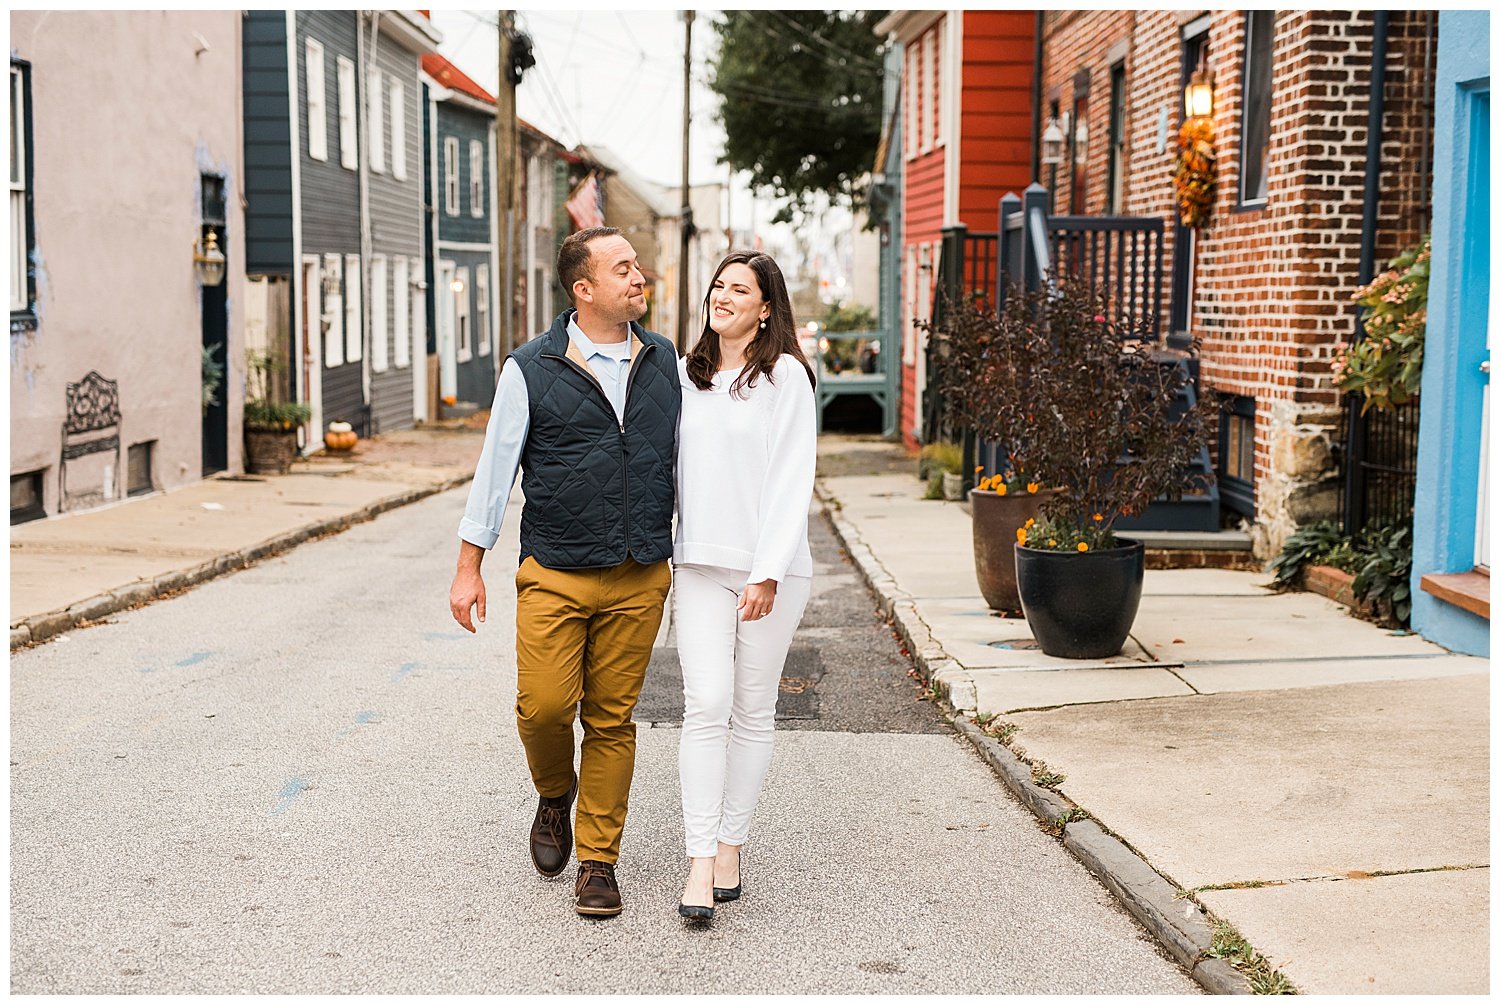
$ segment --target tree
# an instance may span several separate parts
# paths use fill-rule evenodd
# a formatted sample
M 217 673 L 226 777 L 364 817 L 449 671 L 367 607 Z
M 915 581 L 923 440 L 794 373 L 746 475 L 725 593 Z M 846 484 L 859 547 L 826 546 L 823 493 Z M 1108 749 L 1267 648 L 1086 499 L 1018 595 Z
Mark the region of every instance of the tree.
M 818 193 L 855 200 L 863 198 L 863 180 L 872 169 L 881 129 L 883 46 L 873 27 L 885 15 L 883 11 L 743 10 L 723 12 L 713 24 L 719 43 L 709 85 L 722 99 L 717 113 L 727 136 L 721 161 L 751 173 L 752 184 L 786 201 L 775 220 L 786 221 Z

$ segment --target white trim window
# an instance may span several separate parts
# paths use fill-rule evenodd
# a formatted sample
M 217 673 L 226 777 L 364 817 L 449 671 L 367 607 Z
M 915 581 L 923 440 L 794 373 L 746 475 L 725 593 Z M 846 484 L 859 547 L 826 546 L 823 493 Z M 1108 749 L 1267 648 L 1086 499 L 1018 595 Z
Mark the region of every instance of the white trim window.
M 938 95 L 935 85 L 936 79 L 936 48 L 937 28 L 928 29 L 922 40 L 922 65 L 921 124 L 921 153 L 928 153 L 933 147 L 935 128 L 935 112 Z
M 392 174 L 395 179 L 403 181 L 407 179 L 407 137 L 404 83 L 398 80 L 392 80 L 390 84 L 391 126 L 391 162 Z
M 410 308 L 411 301 L 407 257 L 392 257 L 392 282 L 394 325 L 394 354 L 396 369 L 407 368 L 411 363 Z
M 444 194 L 444 205 L 446 214 L 450 216 L 459 215 L 459 182 L 458 141 L 457 137 L 449 136 L 444 139 L 443 152 Z
M 471 294 L 469 270 L 466 266 L 455 269 L 454 292 L 454 323 L 458 362 L 467 362 L 473 358 L 473 335 L 470 319 L 470 300 Z
M 388 263 L 385 255 L 372 255 L 371 261 L 371 366 L 373 372 L 384 372 L 390 368 L 390 337 L 388 303 L 389 286 L 388 281 Z
M 474 277 L 475 285 L 475 331 L 478 341 L 477 349 L 480 355 L 489 355 L 494 345 L 490 321 L 490 298 L 489 267 L 486 263 L 476 265 Z
M 362 360 L 363 340 L 362 315 L 362 280 L 360 256 L 356 254 L 345 255 L 345 296 L 344 300 L 346 320 L 345 329 L 346 358 L 348 362 L 356 362 Z
M 1264 205 L 1268 195 L 1268 157 L 1270 142 L 1275 11 L 1256 10 L 1245 13 L 1245 45 L 1242 96 L 1240 167 L 1240 188 L 1239 197 L 1241 205 Z
M 354 62 L 340 55 L 337 59 L 337 66 L 341 163 L 344 168 L 354 170 L 358 168 L 358 142 L 356 118 L 356 83 Z
M 326 67 L 324 46 L 318 41 L 310 38 L 305 42 L 305 62 L 307 82 L 306 111 L 308 126 L 308 153 L 311 158 L 326 162 L 328 158 L 328 129 L 326 99 Z
M 471 139 L 469 147 L 469 194 L 471 215 L 476 218 L 484 216 L 484 155 L 483 142 Z
M 323 280 L 322 317 L 324 333 L 323 363 L 327 367 L 336 367 L 344 364 L 344 322 L 345 316 L 343 304 L 344 281 L 343 258 L 337 254 L 326 254 L 323 259 Z
M 376 173 L 384 173 L 386 168 L 384 114 L 384 73 L 376 68 L 370 74 L 367 93 L 368 105 L 368 125 L 370 149 L 370 170 Z
M 913 44 L 906 48 L 906 65 L 904 77 L 904 96 L 902 113 L 905 142 L 904 146 L 906 160 L 913 160 L 917 154 L 918 97 L 919 89 L 917 77 L 919 63 L 917 46 Z
M 12 312 L 28 311 L 31 307 L 31 287 L 27 271 L 32 249 L 28 228 L 27 200 L 31 182 L 28 171 L 28 151 L 29 123 L 26 106 L 26 75 L 22 68 L 12 63 L 10 70 L 10 190 L 9 204 L 11 236 L 10 255 L 10 307 Z

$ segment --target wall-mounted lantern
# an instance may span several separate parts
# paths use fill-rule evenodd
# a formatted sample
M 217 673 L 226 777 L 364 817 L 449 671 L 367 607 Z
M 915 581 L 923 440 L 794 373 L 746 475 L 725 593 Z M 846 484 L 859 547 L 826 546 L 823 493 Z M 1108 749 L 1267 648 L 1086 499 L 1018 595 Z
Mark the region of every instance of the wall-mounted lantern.
M 224 279 L 226 268 L 226 259 L 219 247 L 216 231 L 210 228 L 206 236 L 206 246 L 201 246 L 199 241 L 195 239 L 193 260 L 202 284 L 210 287 L 219 285 Z
M 1055 118 L 1050 118 L 1042 136 L 1042 163 L 1054 167 L 1061 163 L 1063 156 L 1063 147 L 1065 140 L 1065 133 Z
M 1200 61 L 1184 91 L 1184 104 L 1186 116 L 1190 118 L 1207 118 L 1213 113 L 1213 89 L 1211 73 Z
M 450 285 L 454 294 L 461 294 L 465 288 L 463 280 L 459 278 L 455 278 Z

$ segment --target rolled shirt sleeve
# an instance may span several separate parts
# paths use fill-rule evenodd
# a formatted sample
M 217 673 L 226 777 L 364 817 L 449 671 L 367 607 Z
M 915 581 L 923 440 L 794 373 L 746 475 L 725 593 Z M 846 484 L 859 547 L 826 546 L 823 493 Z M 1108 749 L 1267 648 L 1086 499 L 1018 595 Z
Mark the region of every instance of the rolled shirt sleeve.
M 514 360 L 508 358 L 503 364 L 486 432 L 485 441 L 470 489 L 467 506 L 458 531 L 459 538 L 486 550 L 492 549 L 496 543 L 519 468 L 524 445 L 529 428 L 529 397 L 525 380 Z
M 770 419 L 769 440 L 769 459 L 761 495 L 758 538 L 748 582 L 781 581 L 806 542 L 808 515 L 815 479 L 817 438 L 815 395 L 802 365 L 785 355 L 775 373 L 777 391 Z

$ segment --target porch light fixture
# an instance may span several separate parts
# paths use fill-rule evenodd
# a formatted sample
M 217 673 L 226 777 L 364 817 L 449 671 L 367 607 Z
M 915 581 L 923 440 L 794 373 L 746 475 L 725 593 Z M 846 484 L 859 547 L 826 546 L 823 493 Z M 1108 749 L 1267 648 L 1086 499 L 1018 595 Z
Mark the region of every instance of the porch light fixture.
M 1213 108 L 1213 89 L 1211 72 L 1200 61 L 1184 91 L 1184 104 L 1187 118 L 1201 118 L 1211 116 Z
M 210 228 L 206 236 L 206 247 L 201 246 L 199 240 L 195 240 L 193 261 L 203 286 L 216 286 L 223 282 L 226 269 L 226 258 L 219 248 L 216 231 Z
M 1086 120 L 1081 117 L 1078 121 L 1074 138 L 1074 159 L 1075 163 L 1081 164 L 1086 162 L 1089 133 Z
M 1055 118 L 1050 118 L 1042 136 L 1042 162 L 1049 166 L 1057 166 L 1062 162 L 1065 133 Z
M 456 294 L 462 293 L 464 290 L 464 283 L 462 279 L 455 278 L 451 284 L 452 291 Z

